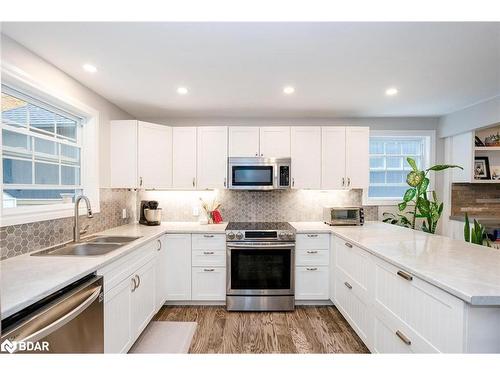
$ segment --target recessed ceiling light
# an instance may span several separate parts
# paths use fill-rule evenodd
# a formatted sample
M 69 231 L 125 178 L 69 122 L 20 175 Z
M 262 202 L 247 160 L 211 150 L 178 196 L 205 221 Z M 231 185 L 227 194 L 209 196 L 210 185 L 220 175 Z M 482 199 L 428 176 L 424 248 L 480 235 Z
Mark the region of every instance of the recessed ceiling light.
M 393 87 L 389 88 L 385 91 L 386 96 L 387 95 L 388 96 L 394 96 L 398 94 L 398 89 Z
M 97 70 L 97 69 L 94 65 L 90 64 L 89 65 L 88 63 L 83 65 L 83 69 L 87 72 L 91 73 L 95 73 Z
M 180 95 L 186 95 L 188 93 L 188 89 L 185 87 L 178 87 L 177 89 L 177 93 Z
M 295 88 L 291 86 L 287 86 L 283 88 L 283 92 L 284 94 L 289 95 L 293 94 L 295 92 Z

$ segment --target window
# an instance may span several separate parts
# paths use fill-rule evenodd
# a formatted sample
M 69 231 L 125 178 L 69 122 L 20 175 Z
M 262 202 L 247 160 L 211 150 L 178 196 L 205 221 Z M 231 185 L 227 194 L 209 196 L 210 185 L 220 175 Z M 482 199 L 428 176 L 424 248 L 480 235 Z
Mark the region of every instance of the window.
M 29 206 L 35 206 L 71 203 L 75 195 L 81 193 L 82 187 L 82 175 L 81 166 L 82 154 L 81 131 L 82 119 L 51 106 L 14 90 L 6 86 L 2 86 L 2 123 L 1 127 L 2 137 L 1 147 L 2 153 L 2 184 L 3 194 L 2 207 L 6 210 Z
M 431 158 L 431 139 L 433 139 L 433 134 L 418 132 L 397 133 L 391 132 L 372 132 L 370 139 L 370 179 L 368 196 L 371 201 L 381 200 L 384 201 L 400 201 L 404 193 L 408 188 L 406 181 L 406 176 L 411 169 L 406 160 L 408 156 L 412 158 L 416 161 L 418 168 L 428 168 Z

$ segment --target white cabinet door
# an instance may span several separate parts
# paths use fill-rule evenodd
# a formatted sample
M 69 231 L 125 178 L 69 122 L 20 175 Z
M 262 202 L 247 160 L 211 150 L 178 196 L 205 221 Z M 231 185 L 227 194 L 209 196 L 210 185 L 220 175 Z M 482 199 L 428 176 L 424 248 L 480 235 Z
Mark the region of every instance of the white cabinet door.
M 229 127 L 229 157 L 254 157 L 259 156 L 259 127 Z
M 137 120 L 125 120 L 123 121 L 111 121 L 110 130 L 110 179 L 111 187 L 116 188 L 138 188 L 138 165 L 137 124 Z
M 166 277 L 167 285 L 167 301 L 182 301 L 191 300 L 191 234 L 165 234 L 165 249 L 167 253 L 166 259 L 167 265 Z
M 167 264 L 167 255 L 165 241 L 165 237 L 163 236 L 155 241 L 156 242 L 155 247 L 157 252 L 156 263 L 156 268 L 155 272 L 156 276 L 156 303 L 155 303 L 157 312 L 162 306 L 165 302 L 167 298 L 167 271 L 168 273 Z
M 227 126 L 222 126 L 210 127 L 198 127 L 197 164 L 197 186 L 200 189 L 215 188 L 225 188 L 227 184 Z
M 321 185 L 322 189 L 343 189 L 346 185 L 346 127 L 322 127 L 322 164 Z
M 347 127 L 346 132 L 346 164 L 347 186 L 349 188 L 353 188 L 364 189 L 365 194 L 368 190 L 369 182 L 369 127 Z
M 279 158 L 290 157 L 290 127 L 272 127 L 260 127 L 260 157 L 268 157 Z
M 320 189 L 321 185 L 321 127 L 316 127 L 309 126 L 305 127 L 291 127 L 291 150 L 292 166 L 291 170 L 292 178 L 292 187 L 298 189 L 302 188 L 307 189 Z
M 138 127 L 138 163 L 139 185 L 144 188 L 170 188 L 172 185 L 172 127 L 148 123 L 140 121 Z
M 134 339 L 138 337 L 153 317 L 156 311 L 155 296 L 156 277 L 155 276 L 155 258 L 154 258 L 138 269 L 133 275 L 137 281 L 136 285 L 131 294 L 131 314 L 132 334 L 134 335 Z
M 301 266 L 296 268 L 295 281 L 295 296 L 296 300 L 329 300 L 329 266 L 317 266 L 303 267 Z
M 173 188 L 192 189 L 196 187 L 196 135 L 196 127 L 173 127 L 173 177 L 172 186 Z
M 206 266 L 204 267 L 193 267 L 192 272 L 192 299 L 195 301 L 202 301 L 206 300 L 219 301 L 225 300 L 226 294 L 226 267 L 212 267 Z
M 131 324 L 131 291 L 134 285 L 131 277 L 125 279 L 107 292 L 104 297 L 104 353 L 123 353 L 127 351 L 132 344 L 133 340 L 133 336 Z

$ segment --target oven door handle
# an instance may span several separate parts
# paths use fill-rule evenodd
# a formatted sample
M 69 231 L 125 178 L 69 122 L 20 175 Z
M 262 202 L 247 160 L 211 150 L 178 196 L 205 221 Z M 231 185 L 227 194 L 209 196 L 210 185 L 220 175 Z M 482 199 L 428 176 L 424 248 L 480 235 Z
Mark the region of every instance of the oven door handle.
M 284 243 L 262 242 L 245 242 L 247 243 L 235 244 L 227 244 L 227 248 L 230 250 L 234 248 L 235 249 L 249 249 L 249 250 L 257 248 L 294 248 L 296 244 L 292 243 Z

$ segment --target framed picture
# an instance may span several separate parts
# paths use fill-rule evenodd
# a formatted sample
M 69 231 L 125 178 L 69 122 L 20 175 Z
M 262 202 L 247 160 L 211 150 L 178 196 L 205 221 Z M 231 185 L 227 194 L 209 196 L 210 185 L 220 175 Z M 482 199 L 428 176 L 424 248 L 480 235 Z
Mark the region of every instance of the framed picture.
M 484 157 L 480 156 L 482 157 L 475 157 L 474 170 L 474 178 L 477 179 L 490 180 L 491 178 L 489 162 L 489 158 L 488 157 Z

